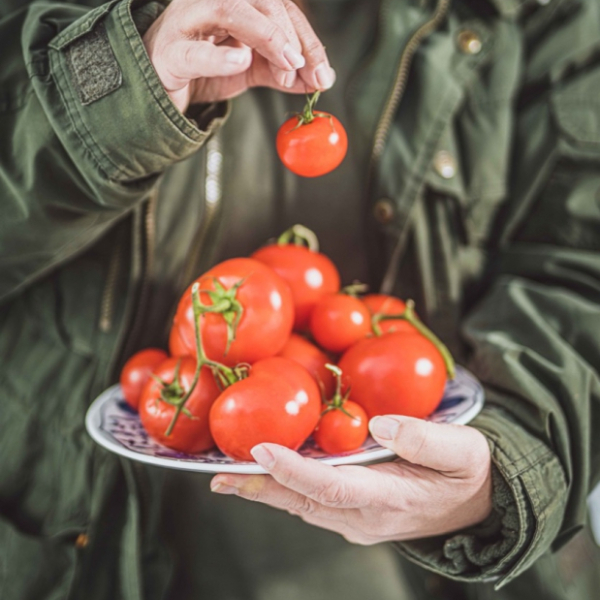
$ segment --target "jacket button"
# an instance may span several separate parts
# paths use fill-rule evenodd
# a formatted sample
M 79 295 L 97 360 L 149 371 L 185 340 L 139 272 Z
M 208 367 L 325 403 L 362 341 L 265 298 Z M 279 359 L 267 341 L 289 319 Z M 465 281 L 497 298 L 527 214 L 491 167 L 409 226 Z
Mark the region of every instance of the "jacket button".
M 77 549 L 81 549 L 85 548 L 88 544 L 89 543 L 89 539 L 88 535 L 84 533 L 80 533 L 77 537 L 75 541 L 75 546 Z
M 445 179 L 450 179 L 454 177 L 456 173 L 456 164 L 452 155 L 446 151 L 438 151 L 434 157 L 433 165 L 436 172 Z
M 457 41 L 458 46 L 463 53 L 473 55 L 478 54 L 482 48 L 482 42 L 480 36 L 475 32 L 471 30 L 463 30 L 458 34 Z
M 377 201 L 374 206 L 373 211 L 376 220 L 382 224 L 387 224 L 392 221 L 394 214 L 394 206 L 391 200 L 385 198 Z

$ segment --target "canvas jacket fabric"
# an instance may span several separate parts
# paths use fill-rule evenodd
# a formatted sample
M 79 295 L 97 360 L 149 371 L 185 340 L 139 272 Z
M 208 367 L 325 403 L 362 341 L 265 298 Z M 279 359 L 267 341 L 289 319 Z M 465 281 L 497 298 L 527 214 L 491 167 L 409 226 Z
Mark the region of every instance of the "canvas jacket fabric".
M 600 445 L 593 429 L 600 421 L 600 102 L 600 5 L 594 0 L 423 2 L 419 0 L 382 0 L 376 35 L 348 91 L 363 175 L 371 284 L 417 301 L 420 314 L 485 385 L 486 407 L 473 423 L 489 440 L 495 472 L 495 513 L 490 521 L 471 531 L 398 545 L 398 578 L 419 597 L 508 598 L 526 597 L 588 598 L 598 582 L 598 552 L 586 533 L 586 497 L 599 480 Z M 170 309 L 191 278 L 210 265 L 227 230 L 228 202 L 243 193 L 255 209 L 248 217 L 249 245 L 269 236 L 278 199 L 293 192 L 293 177 L 283 172 L 272 150 L 272 133 L 288 107 L 282 95 L 263 90 L 246 94 L 232 103 L 192 107 L 184 117 L 170 102 L 146 54 L 139 34 L 163 8 L 149 2 L 23 2 L 0 0 L 0 533 L 2 598 L 164 599 L 173 565 L 158 526 L 161 475 L 101 450 L 85 433 L 84 416 L 91 401 L 116 379 L 122 361 L 151 337 L 164 344 Z M 321 586 L 331 599 L 353 569 L 351 562 Z M 173 224 L 173 235 L 156 239 L 156 218 Z M 243 563 L 244 544 L 231 539 L 231 556 Z M 265 597 L 249 588 L 230 598 Z M 192 190 L 195 200 L 188 210 L 179 200 Z M 373 568 L 372 588 L 383 579 Z

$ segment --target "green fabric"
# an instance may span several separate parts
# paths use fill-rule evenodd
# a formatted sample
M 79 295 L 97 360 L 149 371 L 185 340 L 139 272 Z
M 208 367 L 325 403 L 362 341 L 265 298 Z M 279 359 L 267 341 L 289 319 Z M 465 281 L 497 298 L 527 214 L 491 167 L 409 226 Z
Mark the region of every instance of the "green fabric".
M 226 124 L 226 106 L 194 107 L 184 117 L 172 106 L 147 57 L 130 11 L 143 29 L 154 10 L 147 2 L 31 3 L 0 0 L 0 398 L 0 532 L 2 597 L 17 600 L 66 598 L 150 600 L 196 593 L 171 574 L 192 574 L 204 596 L 213 599 L 337 598 L 401 597 L 588 599 L 599 586 L 598 551 L 586 535 L 586 497 L 600 478 L 600 443 L 592 431 L 598 423 L 600 344 L 600 175 L 600 5 L 594 0 L 454 2 L 445 21 L 418 48 L 404 93 L 363 201 L 370 283 L 417 301 L 419 313 L 484 384 L 488 404 L 473 424 L 488 437 L 494 463 L 496 520 L 441 539 L 359 548 L 268 508 L 213 496 L 207 491 L 189 498 L 185 477 L 122 461 L 98 448 L 84 432 L 84 413 L 95 396 L 115 379 L 124 358 L 141 345 L 166 343 L 165 328 L 187 271 L 200 272 L 223 253 L 248 252 L 279 232 L 287 214 L 297 216 L 304 194 L 277 160 L 273 142 L 276 127 L 299 100 L 261 89 L 236 99 Z M 416 0 L 382 0 L 376 40 L 356 53 L 364 57 L 344 93 L 360 178 L 366 182 L 373 137 L 403 49 L 415 28 L 432 16 L 433 4 Z M 71 46 L 96 39 L 97 27 L 104 28 L 123 81 L 107 94 L 83 105 L 69 63 Z M 183 506 L 194 511 L 203 553 L 187 552 L 169 539 L 169 517 Z M 223 157 L 218 176 L 222 199 L 217 208 L 208 204 L 210 151 Z M 456 39 L 463 29 L 475 30 L 483 43 L 479 54 L 462 53 Z M 229 240 L 227 223 L 237 206 L 246 206 L 247 227 Z M 456 162 L 456 176 L 444 179 L 435 168 L 439 151 L 449 152 Z M 392 203 L 393 219 L 382 225 L 371 210 L 382 198 Z M 322 186 L 331 186 L 331 212 L 345 207 L 326 177 Z M 85 549 L 74 546 L 82 531 L 90 537 Z M 344 248 L 332 248 L 331 255 L 344 257 Z

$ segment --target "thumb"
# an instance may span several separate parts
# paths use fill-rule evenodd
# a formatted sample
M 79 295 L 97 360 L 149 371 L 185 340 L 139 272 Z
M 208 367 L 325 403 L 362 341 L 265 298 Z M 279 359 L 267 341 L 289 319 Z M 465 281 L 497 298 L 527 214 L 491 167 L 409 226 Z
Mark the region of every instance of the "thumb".
M 477 464 L 490 459 L 489 448 L 485 437 L 476 429 L 462 425 L 442 424 L 405 416 L 388 415 L 371 419 L 369 426 L 372 435 L 379 444 L 393 451 L 401 458 L 411 463 L 436 470 L 457 475 L 470 473 Z

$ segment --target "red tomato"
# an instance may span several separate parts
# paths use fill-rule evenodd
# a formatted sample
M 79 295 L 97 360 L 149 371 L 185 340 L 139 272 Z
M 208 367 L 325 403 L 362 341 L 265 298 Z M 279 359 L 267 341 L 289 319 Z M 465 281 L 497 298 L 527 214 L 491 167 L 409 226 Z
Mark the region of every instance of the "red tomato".
M 292 360 L 280 357 L 273 357 L 256 362 L 251 368 L 249 376 L 225 389 L 210 410 L 210 428 L 216 444 L 223 453 L 237 460 L 253 461 L 250 451 L 255 445 L 265 442 L 276 443 L 297 450 L 316 427 L 319 419 L 321 401 L 318 386 L 308 371 Z
M 322 384 L 325 397 L 329 398 L 333 395 L 335 386 L 335 380 L 332 372 L 324 366 L 331 362 L 328 356 L 317 347 L 301 336 L 296 334 L 292 334 L 283 349 L 277 355 L 293 360 L 303 366 L 314 378 L 317 382 Z
M 169 339 L 169 352 L 172 357 L 186 357 L 184 356 L 192 357 L 196 355 L 192 348 L 188 348 L 181 336 L 178 325 L 173 325 L 170 332 Z
M 336 353 L 344 351 L 353 344 L 368 335 L 371 331 L 371 316 L 368 309 L 359 298 L 343 294 L 332 294 L 323 297 L 316 305 L 311 315 L 310 328 L 313 337 L 321 347 Z
M 279 157 L 285 166 L 295 174 L 305 177 L 316 177 L 326 174 L 338 167 L 346 155 L 348 143 L 346 131 L 337 118 L 327 113 L 315 113 L 314 118 L 311 122 L 298 126 L 299 118 L 295 116 L 286 121 L 279 129 L 276 140 L 276 146 Z
M 292 244 L 273 244 L 260 249 L 253 254 L 253 258 L 269 266 L 289 284 L 293 296 L 295 311 L 294 329 L 299 332 L 308 328 L 311 313 L 315 305 L 325 294 L 338 292 L 340 288 L 340 278 L 338 270 L 330 259 L 321 253 L 312 251 L 305 247 Z
M 382 313 L 388 315 L 402 314 L 406 306 L 403 301 L 395 297 L 383 294 L 369 294 L 362 298 L 363 303 L 367 306 L 371 314 Z M 385 333 L 392 331 L 403 332 L 415 332 L 414 327 L 405 320 L 399 319 L 380 321 L 379 326 L 382 332 Z
M 346 400 L 343 404 L 343 408 L 348 414 L 337 408 L 324 412 L 313 435 L 315 441 L 322 450 L 329 454 L 337 454 L 354 450 L 362 446 L 368 435 L 368 418 L 363 408 L 352 400 Z M 323 405 L 323 411 L 327 410 L 327 405 Z
M 218 313 L 207 313 L 200 320 L 203 344 L 207 357 L 231 367 L 241 363 L 253 363 L 258 360 L 275 355 L 283 348 L 292 330 L 294 315 L 292 295 L 287 283 L 272 270 L 261 262 L 248 258 L 234 258 L 218 264 L 198 279 L 201 292 L 201 301 L 206 307 L 214 304 L 206 290 L 216 291 L 215 278 L 226 291 L 238 285 L 235 297 L 243 309 L 241 319 L 237 327 L 236 337 L 227 351 L 228 331 L 227 323 L 223 315 Z M 178 330 L 182 345 L 196 356 L 194 321 L 190 286 L 180 301 L 174 323 Z
M 179 416 L 171 433 L 167 437 L 166 432 L 173 418 L 176 409 L 173 405 L 161 400 L 161 385 L 152 378 L 145 386 L 140 400 L 139 411 L 142 424 L 149 435 L 158 442 L 170 448 L 183 452 L 192 454 L 204 451 L 215 445 L 209 427 L 209 409 L 221 392 L 217 385 L 210 369 L 203 366 L 197 385 L 184 406 L 191 413 L 191 417 L 183 412 Z M 188 391 L 193 381 L 196 367 L 196 359 L 186 358 L 169 358 L 158 367 L 155 372 L 156 377 L 167 383 L 173 383 L 178 363 L 179 365 L 179 383 L 184 394 Z
M 446 367 L 442 356 L 433 343 L 418 333 L 389 333 L 380 337 L 373 337 L 362 340 L 353 346 L 344 354 L 339 363 L 339 367 L 343 371 L 345 384 L 351 388 L 353 400 L 364 408 L 369 418 L 379 415 L 394 414 L 423 418 L 431 414 L 441 401 L 446 381 Z
M 160 349 L 153 348 L 149 348 L 138 352 L 129 358 L 122 370 L 120 376 L 120 383 L 125 399 L 131 407 L 137 410 L 141 393 L 144 386 L 149 379 L 154 369 L 168 358 L 167 353 Z

